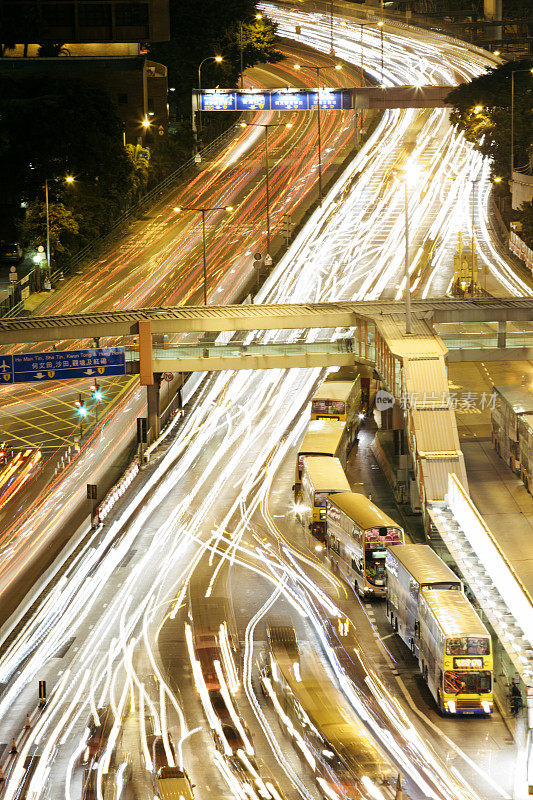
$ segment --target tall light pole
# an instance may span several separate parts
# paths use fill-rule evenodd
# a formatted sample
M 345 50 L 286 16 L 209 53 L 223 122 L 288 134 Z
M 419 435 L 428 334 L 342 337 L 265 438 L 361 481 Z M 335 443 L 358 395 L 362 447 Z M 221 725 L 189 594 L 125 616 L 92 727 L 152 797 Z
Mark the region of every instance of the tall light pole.
M 333 6 L 334 0 L 331 0 L 330 3 L 330 55 L 334 56 L 335 52 L 334 50 L 333 27 Z
M 359 23 L 360 27 L 360 36 L 361 58 L 361 69 L 363 72 L 364 64 L 364 58 L 363 54 L 364 50 L 363 45 L 363 27 L 370 27 L 376 25 L 379 27 L 380 31 L 381 62 L 381 86 L 383 86 L 384 72 L 384 43 L 383 30 L 384 22 L 382 18 L 381 20 L 376 23 Z
M 249 123 L 243 122 L 238 125 L 243 128 L 248 126 L 257 127 L 263 127 L 265 134 L 265 149 L 266 201 L 266 224 L 267 228 L 266 251 L 266 255 L 270 255 L 270 241 L 271 237 L 270 222 L 270 200 L 269 177 L 269 162 L 268 139 L 268 131 L 270 128 L 281 127 L 292 128 L 292 123 L 270 123 L 266 124 L 260 123 Z
M 56 178 L 45 178 L 45 197 L 46 219 L 46 260 L 48 273 L 50 276 L 51 270 L 51 259 L 50 236 L 50 226 L 49 203 L 49 192 L 48 185 L 49 181 L 54 181 L 59 180 Z M 40 271 L 40 264 L 38 264 L 36 269 L 37 281 L 37 288 L 40 289 L 41 276 Z M 64 179 L 65 183 L 70 184 L 74 182 L 74 177 L 68 174 Z
M 201 80 L 201 71 L 203 64 L 207 62 L 212 60 L 218 63 L 223 62 L 223 57 L 219 55 L 213 56 L 204 58 L 200 63 L 198 67 L 198 88 L 199 94 L 198 117 L 198 138 L 201 139 L 202 131 L 202 122 L 201 93 L 202 89 Z
M 514 75 L 517 73 L 529 72 L 533 74 L 533 69 L 520 69 L 518 70 L 512 70 L 511 73 L 511 142 L 510 153 L 511 183 L 513 179 L 514 165 L 514 92 Z
M 317 118 L 318 148 L 318 171 L 319 193 L 319 204 L 321 204 L 323 195 L 322 188 L 322 170 L 321 147 L 321 117 L 320 113 L 321 109 L 320 100 L 320 72 L 326 69 L 330 69 L 332 66 L 316 66 L 295 64 L 294 66 L 295 70 L 306 69 L 316 72 L 317 82 Z M 333 67 L 337 70 L 341 70 L 342 66 L 338 64 Z
M 202 223 L 203 258 L 203 283 L 204 305 L 207 306 L 207 265 L 206 242 L 206 228 L 205 221 L 206 213 L 216 211 L 223 210 L 229 212 L 233 210 L 233 206 L 226 206 L 224 207 L 175 207 L 173 210 L 177 213 L 188 211 L 201 213 Z
M 404 168 L 396 172 L 396 176 L 404 185 L 404 207 L 405 229 L 405 250 L 404 261 L 405 295 L 406 329 L 406 334 L 412 334 L 411 305 L 410 266 L 409 251 L 409 214 L 408 207 L 409 199 L 408 184 L 414 180 L 419 170 L 418 164 L 411 162 L 407 162 Z
M 480 178 L 479 173 L 477 175 L 470 178 L 472 185 L 472 210 L 471 225 L 472 229 L 471 242 L 471 293 L 473 299 L 475 295 L 475 249 L 476 245 L 475 234 L 475 187 Z

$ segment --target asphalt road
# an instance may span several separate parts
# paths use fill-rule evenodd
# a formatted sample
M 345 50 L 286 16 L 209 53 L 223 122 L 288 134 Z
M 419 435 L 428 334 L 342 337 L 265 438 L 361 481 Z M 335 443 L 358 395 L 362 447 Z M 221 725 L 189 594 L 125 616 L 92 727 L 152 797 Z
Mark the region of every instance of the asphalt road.
M 257 661 L 264 650 L 264 625 L 270 614 L 292 620 L 302 641 L 317 654 L 325 674 L 344 696 L 394 768 L 401 767 L 409 796 L 447 798 L 508 797 L 515 749 L 507 747 L 505 726 L 497 716 L 478 725 L 472 720 L 447 721 L 444 728 L 417 681 L 408 658 L 391 662 L 376 633 L 387 636 L 379 610 L 363 609 L 318 559 L 293 519 L 290 490 L 295 449 L 308 420 L 308 399 L 320 376 L 320 370 L 273 370 L 268 372 L 221 374 L 207 379 L 166 451 L 136 481 L 117 514 L 80 547 L 64 575 L 58 576 L 10 639 L 0 662 L 0 717 L 6 742 L 22 730 L 26 713 L 31 712 L 35 727 L 23 736 L 18 757 L 2 757 L 8 772 L 3 798 L 14 798 L 22 777 L 24 758 L 36 746 L 41 759 L 31 788 L 39 798 L 78 795 L 81 778 L 77 760 L 87 738 L 85 727 L 91 710 L 106 704 L 113 710 L 114 725 L 97 770 L 102 787 L 117 780 L 116 740 L 135 728 L 142 753 L 148 716 L 176 738 L 200 726 L 204 737 L 196 747 L 193 736 L 185 749 L 185 761 L 197 786 L 196 798 L 209 797 L 207 774 L 219 761 L 183 663 L 173 677 L 181 682 L 176 690 L 162 669 L 158 646 L 165 617 L 184 612 L 188 586 L 200 561 L 212 551 L 210 583 L 229 561 L 231 594 L 243 661 L 239 711 L 269 742 L 257 737 L 266 770 L 278 776 L 288 797 L 317 797 L 304 767 L 296 760 L 290 742 L 276 730 L 271 712 L 257 698 Z M 419 247 L 427 234 L 426 215 L 463 197 L 473 153 L 458 143 L 440 111 L 424 115 L 388 112 L 371 139 L 300 233 L 257 297 L 262 302 L 379 296 L 397 286 L 402 272 L 401 240 L 403 213 L 401 194 L 390 183 L 389 172 L 405 152 L 411 122 L 417 122 L 417 158 L 435 166 L 413 193 L 413 237 Z M 424 63 L 432 76 L 457 68 L 477 71 L 481 58 L 466 47 L 424 37 L 425 43 L 387 30 L 387 80 L 395 69 L 398 81 Z M 337 607 L 354 618 L 348 646 L 358 648 L 344 674 L 338 668 L 342 642 L 335 641 Z M 316 34 L 316 46 L 327 47 L 327 29 L 322 18 L 305 17 L 306 35 Z M 53 690 L 48 706 L 36 717 L 36 681 L 45 676 Z M 4 561 L 6 571 L 37 527 L 21 529 Z M 234 786 L 223 761 L 218 768 L 233 796 L 242 796 L 242 774 Z M 443 227 L 441 259 L 452 246 L 455 230 Z M 269 332 L 248 337 L 265 341 L 285 340 L 287 333 Z M 374 71 L 379 70 L 379 47 L 368 52 Z M 462 754 L 467 723 L 471 761 Z M 426 283 L 437 286 L 443 275 L 435 273 Z M 143 763 L 138 753 L 132 752 L 137 772 Z M 362 477 L 372 468 L 372 462 L 358 468 Z M 194 624 L 194 610 L 185 618 Z

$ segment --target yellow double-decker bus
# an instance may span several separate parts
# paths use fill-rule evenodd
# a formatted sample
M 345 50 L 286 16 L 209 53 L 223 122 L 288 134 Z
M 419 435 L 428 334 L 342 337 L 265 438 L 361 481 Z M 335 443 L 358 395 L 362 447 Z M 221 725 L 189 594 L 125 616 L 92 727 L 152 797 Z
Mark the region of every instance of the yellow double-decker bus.
M 361 596 L 386 597 L 386 578 L 385 561 L 387 548 L 394 545 L 403 545 L 404 535 L 402 527 L 386 514 L 363 494 L 348 492 L 329 495 L 327 502 L 327 542 L 330 555 L 344 575 Z
M 324 456 L 310 457 L 303 458 L 303 466 L 301 482 L 301 501 L 296 506 L 296 512 L 304 527 L 308 528 L 313 536 L 324 542 L 326 535 L 326 505 L 328 496 L 335 493 L 350 492 L 351 488 L 338 458 Z
M 307 431 L 300 447 L 296 458 L 294 491 L 296 500 L 300 499 L 301 481 L 304 458 L 311 456 L 328 456 L 338 458 L 345 469 L 347 457 L 351 444 L 345 422 L 338 421 L 312 420 L 309 425 Z
M 325 380 L 317 390 L 311 401 L 311 419 L 344 421 L 351 429 L 354 425 L 357 429 L 360 425 L 359 413 L 361 413 L 361 380 L 359 374 L 354 381 Z
M 424 678 L 443 714 L 474 715 L 490 715 L 493 709 L 493 667 L 492 644 L 490 635 L 465 595 L 461 592 L 445 590 L 431 590 L 423 593 L 420 600 L 419 647 L 419 664 Z

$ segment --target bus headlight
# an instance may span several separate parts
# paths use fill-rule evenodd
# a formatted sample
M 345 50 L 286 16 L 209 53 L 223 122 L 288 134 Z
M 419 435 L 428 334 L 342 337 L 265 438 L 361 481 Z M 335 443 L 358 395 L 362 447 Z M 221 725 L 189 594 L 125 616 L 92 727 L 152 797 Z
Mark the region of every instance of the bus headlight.
M 456 704 L 454 700 L 449 700 L 445 702 L 445 708 L 448 713 L 453 714 L 455 713 L 456 709 Z
M 492 713 L 492 705 L 487 700 L 483 700 L 481 703 L 482 708 L 485 713 L 488 714 Z

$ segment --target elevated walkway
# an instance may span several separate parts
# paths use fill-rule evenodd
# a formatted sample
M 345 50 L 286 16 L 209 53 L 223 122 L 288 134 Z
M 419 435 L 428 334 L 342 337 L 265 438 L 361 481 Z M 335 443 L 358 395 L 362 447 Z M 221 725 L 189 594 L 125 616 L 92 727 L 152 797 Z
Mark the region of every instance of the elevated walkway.
M 249 331 L 262 330 L 353 327 L 360 320 L 373 321 L 389 315 L 404 314 L 403 301 L 341 301 L 326 303 L 206 306 L 196 307 L 188 306 L 157 308 L 38 317 L 0 318 L 0 345 L 85 339 L 127 337 L 139 334 L 139 326 L 144 323 L 149 324 L 151 333 L 164 335 L 198 332 Z M 486 298 L 470 300 L 412 300 L 412 317 L 434 323 L 502 323 L 501 335 L 505 336 L 505 323 L 512 321 L 533 321 L 533 298 Z

